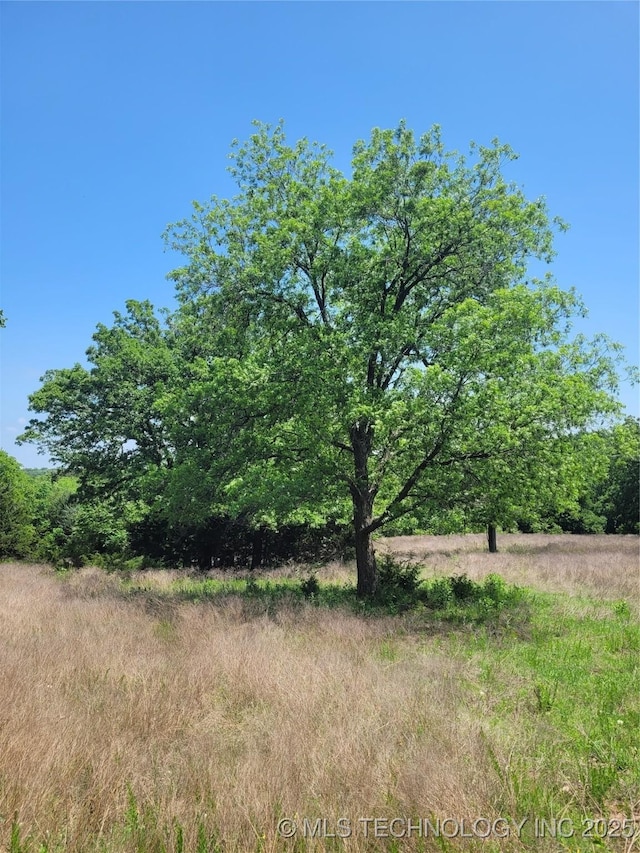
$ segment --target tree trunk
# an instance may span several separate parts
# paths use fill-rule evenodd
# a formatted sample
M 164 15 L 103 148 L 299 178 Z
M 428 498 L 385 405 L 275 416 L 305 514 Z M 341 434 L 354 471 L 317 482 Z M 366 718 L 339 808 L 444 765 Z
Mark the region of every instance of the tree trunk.
M 357 594 L 359 598 L 371 598 L 375 595 L 377 588 L 377 569 L 373 544 L 368 528 L 372 518 L 372 500 L 368 500 L 368 496 L 354 495 L 353 499 L 354 505 L 354 524 L 357 576 Z
M 377 569 L 374 550 L 369 527 L 372 521 L 376 489 L 369 486 L 368 463 L 372 448 L 373 428 L 368 420 L 362 419 L 354 424 L 350 431 L 351 445 L 353 450 L 355 479 L 351 489 L 354 512 L 353 519 L 355 539 L 357 574 L 357 595 L 361 598 L 370 598 L 375 595 L 377 588 Z
M 250 569 L 253 570 L 261 566 L 263 561 L 263 541 L 264 537 L 262 528 L 258 528 L 253 531 L 252 538 L 252 552 Z
M 490 523 L 488 526 L 488 544 L 490 553 L 497 553 L 498 550 L 497 545 L 497 533 L 495 525 Z

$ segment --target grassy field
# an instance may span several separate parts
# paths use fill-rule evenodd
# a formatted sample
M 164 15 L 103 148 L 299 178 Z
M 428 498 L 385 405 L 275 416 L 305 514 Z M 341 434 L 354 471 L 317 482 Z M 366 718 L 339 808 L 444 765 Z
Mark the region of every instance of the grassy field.
M 333 564 L 318 571 L 319 591 L 309 598 L 301 593 L 304 567 L 291 566 L 248 582 L 220 572 L 194 578 L 179 572 L 147 571 L 124 577 L 90 568 L 61 575 L 44 566 L 2 564 L 0 577 L 0 849 L 16 853 L 182 853 L 316 850 L 479 851 L 630 851 L 640 849 L 640 647 L 638 537 L 504 536 L 499 539 L 500 554 L 488 555 L 482 537 L 410 537 L 379 541 L 378 550 L 422 562 L 428 579 L 465 575 L 480 583 L 492 572 L 522 589 L 494 601 L 485 595 L 472 606 L 427 598 L 411 609 L 360 609 L 352 598 L 353 567 Z

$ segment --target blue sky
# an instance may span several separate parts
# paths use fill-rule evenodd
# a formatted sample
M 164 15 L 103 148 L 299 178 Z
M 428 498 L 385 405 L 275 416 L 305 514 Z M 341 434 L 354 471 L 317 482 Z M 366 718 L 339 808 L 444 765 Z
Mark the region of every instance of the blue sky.
M 418 134 L 439 122 L 446 147 L 466 151 L 471 140 L 485 144 L 497 136 L 521 154 L 509 172 L 531 198 L 545 194 L 551 213 L 569 221 L 572 230 L 557 239 L 553 271 L 560 286 L 578 288 L 591 314 L 579 328 L 589 334 L 602 331 L 624 344 L 631 363 L 638 354 L 638 3 L 608 2 L 243 2 L 1 3 L 1 303 L 9 322 L 0 335 L 0 439 L 2 448 L 30 467 L 47 463 L 32 447 L 13 445 L 29 414 L 27 401 L 45 370 L 81 363 L 97 322 L 108 323 L 128 298 L 151 300 L 157 307 L 172 305 L 172 287 L 165 277 L 180 259 L 164 251 L 161 236 L 166 225 L 189 214 L 192 200 L 234 193 L 226 170 L 231 139 L 248 137 L 253 119 L 274 123 L 284 117 L 289 138 L 307 137 L 326 143 L 336 154 L 336 165 L 348 170 L 353 143 L 375 127 L 393 127 L 402 117 Z M 636 391 L 625 385 L 620 393 L 631 414 L 639 414 Z

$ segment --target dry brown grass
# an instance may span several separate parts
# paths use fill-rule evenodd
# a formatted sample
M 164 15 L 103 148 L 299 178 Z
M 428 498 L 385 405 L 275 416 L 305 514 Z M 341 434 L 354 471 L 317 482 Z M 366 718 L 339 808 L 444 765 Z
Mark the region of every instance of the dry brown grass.
M 148 602 L 123 600 L 109 577 L 94 570 L 82 571 L 64 583 L 43 567 L 4 564 L 0 568 L 0 641 L 3 649 L 0 706 L 0 844 L 7 843 L 11 816 L 17 812 L 23 831 L 54 839 L 64 827 L 66 851 L 88 851 L 97 837 L 107 838 L 126 812 L 128 784 L 139 804 L 150 803 L 163 826 L 178 820 L 185 829 L 186 850 L 193 849 L 198 818 L 216 827 L 228 850 L 253 850 L 260 835 L 266 850 L 275 847 L 277 816 L 379 816 L 423 812 L 426 804 L 434 814 L 477 815 L 489 808 L 497 785 L 480 732 L 481 722 L 464 709 L 461 665 L 414 645 L 396 662 L 392 650 L 397 627 L 391 619 L 368 620 L 346 613 L 313 610 L 280 611 L 276 617 L 252 616 L 237 599 L 219 607 L 185 604 L 154 608 Z M 123 836 L 108 849 L 129 850 L 134 843 Z
M 426 576 L 467 573 L 474 580 L 483 579 L 488 573 L 498 573 L 508 582 L 549 591 L 602 596 L 608 599 L 626 598 L 637 602 L 640 595 L 639 537 L 635 536 L 590 535 L 586 536 L 534 534 L 498 534 L 498 554 L 489 554 L 486 545 L 486 537 L 481 534 L 443 536 L 409 536 L 378 540 L 377 545 L 379 553 L 391 552 L 400 558 L 426 564 Z
M 50 840 L 49 850 L 80 853 L 101 849 L 109 853 L 163 849 L 150 843 L 157 833 L 170 853 L 178 850 L 172 827 L 184 826 L 184 851 L 196 850 L 198 821 L 218 834 L 226 851 L 295 849 L 276 835 L 278 817 L 393 817 L 405 815 L 466 818 L 498 816 L 508 794 L 496 764 L 482 711 L 490 707 L 479 692 L 472 657 L 450 656 L 437 635 L 412 633 L 403 618 L 367 618 L 337 610 L 282 606 L 269 616 L 237 597 L 216 605 L 179 602 L 154 593 L 126 598 L 114 576 L 89 568 L 60 579 L 48 567 L 3 564 L 0 573 L 0 848 L 8 847 L 11 821 L 16 813 L 24 836 Z M 635 597 L 637 590 L 637 538 L 501 536 L 499 555 L 484 554 L 482 537 L 415 537 L 379 542 L 379 549 L 422 560 L 436 574 L 466 572 L 475 579 L 496 571 L 511 581 L 543 588 L 594 593 L 612 598 Z M 131 791 L 145 817 L 146 847 L 125 826 Z M 176 573 L 154 572 L 137 576 L 143 586 L 166 590 Z M 348 850 L 388 849 L 356 833 L 346 844 Z M 308 839 L 301 849 L 326 849 L 324 841 Z M 351 572 L 336 564 L 329 569 L 334 580 Z M 438 849 L 405 840 L 401 849 Z

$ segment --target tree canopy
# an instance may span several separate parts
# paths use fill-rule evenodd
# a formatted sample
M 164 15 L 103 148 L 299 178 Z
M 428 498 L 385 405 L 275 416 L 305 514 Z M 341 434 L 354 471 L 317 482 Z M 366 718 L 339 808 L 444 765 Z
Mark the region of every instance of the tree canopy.
M 283 126 L 258 125 L 246 145 L 234 144 L 230 170 L 239 188 L 235 197 L 194 204 L 193 216 L 167 228 L 166 243 L 184 255 L 185 264 L 171 273 L 180 307 L 161 325 L 149 304 L 132 303 L 111 329 L 99 327 L 88 355 L 94 367 L 50 371 L 30 402 L 46 418 L 32 420 L 25 434 L 97 489 L 128 489 L 128 499 L 161 497 L 166 511 L 206 518 L 220 511 L 249 518 L 254 526 L 351 518 L 357 559 L 359 595 L 372 596 L 379 582 L 371 534 L 407 514 L 422 520 L 448 506 L 460 505 L 489 524 L 510 519 L 527 504 L 576 501 L 586 444 L 578 437 L 620 409 L 615 399 L 617 348 L 602 337 L 591 342 L 571 335 L 571 318 L 584 310 L 575 292 L 561 290 L 550 277 L 531 281 L 526 274 L 531 258 L 552 262 L 554 231 L 566 226 L 550 218 L 543 199 L 529 200 L 502 172 L 515 155 L 506 145 L 472 146 L 468 158 L 445 150 L 437 127 L 418 138 L 402 123 L 394 130 L 374 130 L 369 140 L 356 143 L 349 176 L 333 167 L 328 149 L 304 140 L 288 145 Z
M 0 449 L 0 560 L 8 557 L 19 558 L 27 556 L 34 546 L 35 532 L 32 522 L 30 508 L 32 494 L 31 481 L 15 459 L 10 456 L 4 451 Z

